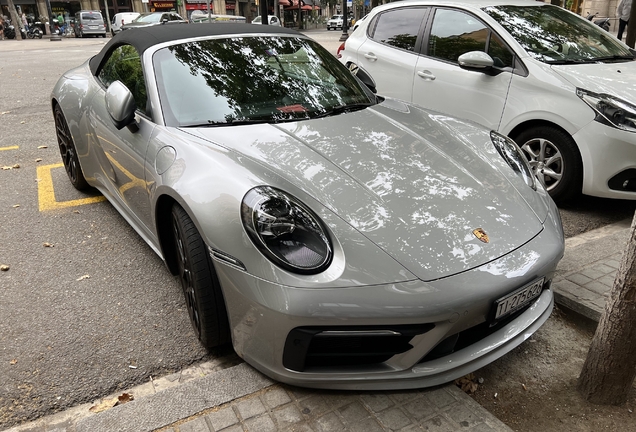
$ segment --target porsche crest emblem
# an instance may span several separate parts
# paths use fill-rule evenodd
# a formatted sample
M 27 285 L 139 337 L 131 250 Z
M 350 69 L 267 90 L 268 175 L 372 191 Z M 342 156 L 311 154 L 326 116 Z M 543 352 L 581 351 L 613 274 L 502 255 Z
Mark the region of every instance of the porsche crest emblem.
M 474 234 L 476 238 L 485 243 L 489 243 L 489 238 L 486 232 L 481 228 L 476 228 L 478 229 L 473 230 L 473 234 Z

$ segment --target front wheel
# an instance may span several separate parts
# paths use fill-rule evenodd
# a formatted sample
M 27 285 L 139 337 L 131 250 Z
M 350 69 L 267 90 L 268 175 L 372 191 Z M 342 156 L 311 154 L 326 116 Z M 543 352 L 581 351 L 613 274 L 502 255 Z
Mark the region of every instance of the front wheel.
M 178 275 L 185 298 L 187 308 L 191 323 L 199 340 L 207 348 L 212 348 L 229 342 L 229 326 L 225 304 L 219 281 L 205 244 L 195 225 L 183 208 L 175 204 L 172 208 L 172 220 L 173 238 L 177 262 Z
M 583 166 L 579 150 L 571 136 L 562 130 L 546 125 L 527 129 L 518 134 L 514 139 L 526 156 L 533 171 L 537 178 L 556 202 L 561 202 L 569 200 L 579 195 L 582 189 Z
M 56 105 L 54 111 L 54 119 L 58 144 L 65 169 L 70 181 L 75 188 L 81 191 L 88 190 L 90 187 L 83 174 L 80 164 L 76 148 L 73 141 L 71 133 L 64 115 L 59 105 Z

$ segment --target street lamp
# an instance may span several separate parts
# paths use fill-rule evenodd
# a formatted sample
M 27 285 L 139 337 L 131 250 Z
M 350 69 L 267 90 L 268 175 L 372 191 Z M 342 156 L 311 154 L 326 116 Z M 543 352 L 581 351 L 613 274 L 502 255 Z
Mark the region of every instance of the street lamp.
M 267 0 L 260 0 L 260 5 L 261 21 L 261 25 L 269 25 L 268 10 L 268 4 Z
M 339 41 L 343 42 L 347 40 L 348 38 L 348 15 L 347 4 L 347 0 L 342 0 L 343 4 L 342 11 L 343 9 L 343 22 L 342 29 L 343 33 L 339 39 Z

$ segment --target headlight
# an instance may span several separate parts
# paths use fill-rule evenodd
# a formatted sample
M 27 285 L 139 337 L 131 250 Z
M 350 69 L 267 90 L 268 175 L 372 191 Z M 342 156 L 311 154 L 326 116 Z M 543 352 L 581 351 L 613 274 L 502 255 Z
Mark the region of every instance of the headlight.
M 332 245 L 324 227 L 319 218 L 308 208 L 294 197 L 271 187 L 261 186 L 250 190 L 243 199 L 241 210 L 241 215 L 244 226 L 250 238 L 256 247 L 270 260 L 284 269 L 301 274 L 313 274 L 321 272 L 329 266 L 332 258 Z
M 498 152 L 507 163 L 524 181 L 528 186 L 535 190 L 536 190 L 536 179 L 523 152 L 515 142 L 511 139 L 492 130 L 490 134 L 493 143 Z
M 596 120 L 613 127 L 631 132 L 636 132 L 636 106 L 614 96 L 603 94 L 598 94 L 578 88 L 577 95 L 594 110 L 597 114 Z

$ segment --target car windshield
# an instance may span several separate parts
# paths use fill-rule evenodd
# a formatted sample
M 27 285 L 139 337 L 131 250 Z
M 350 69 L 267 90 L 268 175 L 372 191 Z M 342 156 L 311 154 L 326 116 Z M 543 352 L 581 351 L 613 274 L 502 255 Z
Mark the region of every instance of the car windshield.
M 103 19 L 100 13 L 82 13 L 82 18 L 83 20 L 98 21 L 102 21 Z
M 330 18 L 333 20 L 335 20 L 342 19 L 342 15 L 335 15 Z
M 634 57 L 628 49 L 620 44 L 617 40 L 594 24 L 558 7 L 548 5 L 539 7 L 509 6 L 492 6 L 482 9 L 493 18 L 512 35 L 531 56 L 540 61 L 552 64 L 583 63 L 590 63 L 602 61 L 620 61 L 633 60 Z
M 330 53 L 313 41 L 297 37 L 275 36 L 246 36 L 244 37 L 222 38 L 188 42 L 161 49 L 154 54 L 153 61 L 162 108 L 166 125 L 181 127 L 221 126 L 254 123 L 264 123 L 310 119 L 364 108 L 377 102 L 375 96 L 363 85 Z
M 152 14 L 141 15 L 134 20 L 134 22 L 156 23 L 160 22 L 162 15 L 161 13 L 150 13 Z

